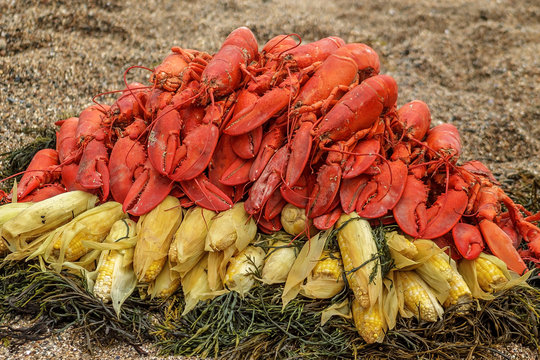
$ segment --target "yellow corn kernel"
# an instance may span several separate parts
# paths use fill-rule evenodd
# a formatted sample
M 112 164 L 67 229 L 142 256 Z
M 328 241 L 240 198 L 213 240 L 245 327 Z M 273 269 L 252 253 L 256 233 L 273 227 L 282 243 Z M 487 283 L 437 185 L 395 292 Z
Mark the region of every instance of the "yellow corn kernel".
M 98 270 L 98 274 L 94 285 L 93 290 L 94 295 L 100 299 L 105 303 L 111 302 L 111 295 L 113 275 L 116 263 L 123 261 L 123 255 L 116 251 L 110 251 L 105 260 L 101 265 Z
M 95 242 L 101 242 L 105 236 L 101 235 L 92 235 L 84 233 L 79 233 L 71 240 L 68 246 L 65 251 L 64 260 L 69 262 L 75 261 L 79 259 L 90 251 L 90 249 L 83 246 L 82 241 L 85 240 Z M 62 247 L 62 240 L 58 239 L 55 243 L 53 248 L 57 257 Z
M 378 302 L 374 305 L 366 308 L 361 306 L 360 302 L 355 298 L 352 302 L 351 308 L 355 325 L 358 332 L 365 342 L 369 344 L 382 341 L 385 335 L 386 325 L 381 309 Z
M 434 295 L 430 296 L 428 292 L 430 290 L 427 284 L 413 271 L 398 271 L 396 274 L 396 279 L 399 283 L 398 288 L 403 294 L 404 302 L 406 307 L 415 314 L 416 317 L 426 321 L 434 322 L 438 320 L 440 314 L 442 314 L 442 309 L 439 304 Z
M 161 272 L 156 278 L 149 286 L 148 291 L 152 298 L 156 297 L 159 298 L 165 298 L 173 294 L 180 286 L 181 281 L 178 273 L 171 270 L 171 265 L 167 262 Z
M 501 269 L 496 265 L 489 260 L 482 257 L 480 257 L 474 260 L 477 276 L 478 283 L 483 290 L 491 293 L 496 286 L 504 283 L 508 281 Z
M 315 266 L 312 271 L 312 278 L 315 280 L 320 278 L 333 280 L 337 281 L 342 278 L 343 270 L 343 266 L 339 252 L 331 252 L 328 250 L 324 250 L 322 254 L 320 259 Z
M 224 285 L 231 290 L 240 293 L 241 296 L 248 292 L 255 283 L 255 280 L 253 274 L 261 270 L 264 263 L 265 251 L 259 247 L 249 246 L 232 258 L 226 272 L 224 280 Z
M 338 233 L 338 242 L 344 267 L 349 285 L 355 296 L 355 299 L 359 301 L 361 306 L 366 307 L 373 306 L 378 298 L 382 295 L 382 277 L 377 256 L 378 250 L 372 234 L 371 227 L 367 221 L 360 218 L 354 211 L 353 213 L 341 216 L 336 225 L 340 229 Z
M 427 261 L 434 269 L 442 274 L 446 279 L 450 288 L 448 297 L 442 306 L 447 307 L 460 303 L 466 302 L 472 299 L 472 295 L 470 290 L 463 278 L 450 264 L 447 257 L 441 253 L 432 256 Z
M 6 242 L 2 239 L 0 239 L 0 255 L 3 255 L 9 252 L 9 249 Z
M 167 260 L 168 255 L 173 237 L 179 226 L 182 220 L 182 210 L 178 199 L 168 195 L 158 206 L 140 218 L 137 224 L 137 233 L 139 238 L 135 247 L 133 266 L 139 282 L 146 283 L 152 282 L 160 273 Z

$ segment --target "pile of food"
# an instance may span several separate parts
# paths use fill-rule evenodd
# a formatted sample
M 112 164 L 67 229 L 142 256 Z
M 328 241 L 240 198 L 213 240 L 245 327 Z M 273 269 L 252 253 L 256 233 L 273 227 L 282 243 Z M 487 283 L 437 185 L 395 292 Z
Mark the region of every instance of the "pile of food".
M 517 286 L 524 286 L 540 256 L 540 213 L 534 215 L 505 194 L 488 168 L 477 160 L 460 164 L 461 144 L 458 129 L 449 123 L 431 127 L 431 116 L 426 103 L 416 100 L 397 108 L 398 86 L 391 76 L 381 75 L 378 54 L 367 45 L 330 37 L 308 44 L 300 44 L 297 34 L 276 36 L 265 44 L 260 52 L 254 35 L 246 27 L 233 30 L 216 54 L 176 47 L 150 74 L 151 85 L 129 83 L 112 106 L 96 103 L 74 117 L 57 122 L 56 149 L 39 150 L 9 194 L 3 192 L 0 210 L 1 244 L 6 261 L 38 260 L 43 271 L 81 273 L 94 297 L 111 304 L 119 317 L 125 301 L 138 289 L 139 296 L 168 299 L 181 287 L 183 298 L 181 317 L 211 300 L 235 291 L 243 299 L 256 286 L 275 286 L 284 308 L 299 296 L 311 299 L 339 299 L 321 313 L 323 326 L 333 316 L 352 319 L 365 343 L 381 342 L 399 319 L 415 317 L 422 322 L 438 322 L 447 308 L 461 315 L 475 308 L 475 299 L 492 300 L 498 292 Z

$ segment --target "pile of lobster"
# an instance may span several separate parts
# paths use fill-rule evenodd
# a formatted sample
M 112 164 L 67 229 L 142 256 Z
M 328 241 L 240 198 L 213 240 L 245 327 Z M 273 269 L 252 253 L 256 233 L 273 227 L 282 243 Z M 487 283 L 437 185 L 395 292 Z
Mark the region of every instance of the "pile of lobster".
M 176 47 L 150 75 L 150 87 L 139 83 L 127 84 L 120 97 L 110 106 L 96 103 L 81 112 L 79 117 L 58 121 L 57 148 L 38 151 L 18 185 L 17 201 L 37 201 L 65 191 L 82 190 L 98 194 L 103 202 L 111 198 L 123 204 L 124 211 L 134 216 L 146 214 L 170 194 L 179 198 L 183 206 L 196 205 L 216 211 L 225 211 L 238 201 L 245 201 L 245 210 L 256 219 L 261 230 L 269 233 L 281 229 L 280 212 L 288 202 L 302 209 L 317 229 L 331 228 L 342 213 L 356 212 L 364 218 L 396 224 L 409 236 L 453 243 L 462 257 L 475 259 L 487 243 L 492 253 L 504 260 L 512 270 L 522 274 L 526 269 L 524 257 L 538 261 L 540 254 L 540 229 L 532 223 L 540 219 L 512 201 L 499 186 L 490 171 L 477 160 L 458 165 L 462 147 L 456 126 L 444 124 L 430 128 L 431 116 L 426 103 L 415 100 L 397 109 L 398 86 L 392 77 L 379 74 L 380 66 L 377 53 L 367 45 L 356 43 L 347 44 L 337 36 L 302 45 L 291 35 L 276 36 L 265 44 L 260 52 L 255 37 L 249 29 L 243 27 L 232 31 L 216 54 Z M 523 239 L 527 243 L 524 250 L 516 251 Z

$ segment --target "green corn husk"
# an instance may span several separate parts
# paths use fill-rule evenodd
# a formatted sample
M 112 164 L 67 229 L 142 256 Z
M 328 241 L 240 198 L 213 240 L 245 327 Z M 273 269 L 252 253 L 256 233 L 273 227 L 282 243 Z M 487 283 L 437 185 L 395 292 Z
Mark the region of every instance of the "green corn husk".
M 192 207 L 186 213 L 183 220 L 173 238 L 169 254 L 169 259 L 172 265 L 172 269 L 177 272 L 183 277 L 195 266 L 204 255 L 205 240 L 210 226 L 216 212 L 198 207 Z
M 94 207 L 98 199 L 96 196 L 82 191 L 73 191 L 58 195 L 36 203 L 24 210 L 17 216 L 7 221 L 2 227 L 2 237 L 8 244 L 10 251 L 19 254 L 12 257 L 13 260 L 19 260 L 24 258 L 37 248 L 42 240 L 44 240 L 43 236 L 72 220 L 80 214 Z M 33 240 L 40 238 L 39 242 Z
M 179 226 L 182 220 L 182 210 L 178 199 L 168 195 L 158 206 L 145 215 L 141 216 L 137 224 L 137 233 L 139 238 L 135 250 L 133 266 L 139 282 L 146 283 L 150 283 L 159 275 L 165 264 L 173 237 Z
M 104 303 L 111 302 L 117 315 L 120 316 L 121 306 L 134 291 L 137 284 L 137 279 L 134 272 L 132 263 L 133 261 L 134 248 L 137 241 L 136 228 L 136 223 L 129 219 L 123 219 L 114 223 L 109 234 L 102 244 L 88 244 L 101 252 L 96 271 L 88 274 L 87 281 L 89 285 L 89 290 L 93 292 L 95 296 L 101 299 Z
M 232 258 L 228 267 L 224 280 L 224 284 L 229 290 L 238 292 L 243 297 L 252 288 L 255 283 L 255 279 L 254 276 L 259 276 L 261 270 L 264 263 L 265 252 L 262 248 L 253 246 L 248 246 L 236 256 Z
M 92 251 L 93 245 L 101 243 L 107 238 L 114 223 L 119 220 L 126 219 L 127 215 L 122 210 L 122 204 L 111 201 L 98 206 L 85 212 L 78 216 L 67 224 L 62 226 L 51 232 L 38 248 L 28 258 L 29 260 L 38 257 L 45 263 L 49 263 L 55 271 L 59 271 L 63 268 L 69 267 L 74 268 L 78 266 L 89 269 L 100 254 L 100 251 Z
M 268 252 L 262 272 L 262 282 L 268 284 L 272 284 L 285 283 L 288 275 L 295 261 L 299 251 L 297 247 L 290 244 L 289 242 L 278 240 L 272 244 L 272 246 Z

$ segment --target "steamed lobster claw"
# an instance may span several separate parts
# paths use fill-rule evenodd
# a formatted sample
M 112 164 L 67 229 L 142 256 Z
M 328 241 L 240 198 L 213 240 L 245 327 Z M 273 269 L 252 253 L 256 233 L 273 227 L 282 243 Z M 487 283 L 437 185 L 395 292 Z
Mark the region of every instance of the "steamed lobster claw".
M 79 170 L 77 174 L 76 181 L 82 187 L 89 190 L 101 189 L 101 200 L 105 201 L 109 194 L 109 184 L 110 178 L 108 166 L 108 162 L 109 158 L 107 149 L 103 141 L 96 139 L 92 139 L 86 146 L 83 152 L 79 165 Z
M 17 187 L 17 199 L 24 202 L 24 198 L 37 189 L 55 181 L 60 177 L 60 171 L 57 151 L 53 149 L 44 149 L 39 151 L 35 154 Z
M 201 174 L 193 179 L 179 182 L 185 194 L 198 206 L 215 211 L 224 211 L 230 209 L 233 205 L 233 203 L 229 196 L 226 194 L 210 181 L 204 174 Z
M 37 188 L 21 200 L 17 200 L 20 202 L 38 202 L 52 197 L 66 192 L 66 189 L 62 185 L 55 183 L 47 184 L 42 187 Z
M 123 211 L 135 216 L 140 216 L 147 213 L 161 203 L 171 191 L 173 185 L 172 181 L 158 173 L 153 167 L 148 159 L 147 159 L 142 168 L 139 170 L 135 180 L 127 193 L 123 202 Z
M 451 189 L 447 192 L 439 195 L 436 201 L 430 206 L 428 204 L 428 197 L 429 191 L 427 186 L 413 175 L 409 175 L 407 178 L 404 191 L 400 199 L 393 210 L 394 218 L 402 230 L 407 234 L 415 238 L 433 239 L 442 236 L 451 230 L 457 223 L 464 212 L 467 205 L 467 195 L 465 191 Z
M 485 246 L 483 240 L 482 235 L 478 227 L 470 224 L 462 223 L 457 223 L 452 230 L 452 234 L 454 241 L 455 246 L 463 258 L 469 260 L 473 260 L 477 258 L 483 250 Z
M 113 199 L 119 203 L 123 203 L 133 184 L 134 180 L 137 176 L 139 172 L 144 171 L 144 165 L 146 161 L 146 153 L 143 145 L 129 137 L 122 137 L 117 140 L 111 152 L 109 162 L 110 184 L 110 188 Z

